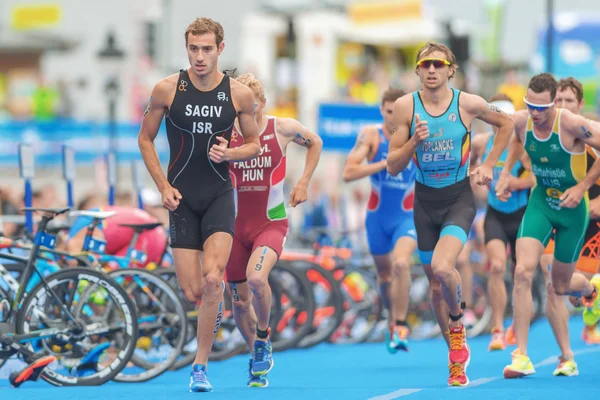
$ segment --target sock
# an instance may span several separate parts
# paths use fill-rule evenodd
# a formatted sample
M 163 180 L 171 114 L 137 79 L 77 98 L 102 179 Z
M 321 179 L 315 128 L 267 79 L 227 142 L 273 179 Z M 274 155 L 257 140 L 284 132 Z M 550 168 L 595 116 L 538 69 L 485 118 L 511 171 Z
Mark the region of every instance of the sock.
M 262 339 L 266 339 L 268 336 L 268 330 L 263 331 L 258 328 L 257 327 L 256 333 L 258 338 Z

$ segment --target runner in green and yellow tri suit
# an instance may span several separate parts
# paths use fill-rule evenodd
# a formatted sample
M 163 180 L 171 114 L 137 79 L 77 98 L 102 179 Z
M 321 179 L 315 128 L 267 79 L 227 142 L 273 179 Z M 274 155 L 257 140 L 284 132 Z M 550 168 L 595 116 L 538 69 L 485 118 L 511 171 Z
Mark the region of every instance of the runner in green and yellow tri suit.
M 504 368 L 505 379 L 534 374 L 535 370 L 527 354 L 527 343 L 532 307 L 531 287 L 533 276 L 545 247 L 555 231 L 555 245 L 554 260 L 551 270 L 551 280 L 555 292 L 560 295 L 584 296 L 583 301 L 589 316 L 600 317 L 600 282 L 589 282 L 581 273 L 573 273 L 581 250 L 589 220 L 589 200 L 587 192 L 600 175 L 600 162 L 595 162 L 588 172 L 585 144 L 600 150 L 600 128 L 591 125 L 590 121 L 565 109 L 555 108 L 554 101 L 558 84 L 552 75 L 544 73 L 531 78 L 525 100 L 529 110 L 514 113 L 515 130 L 506 163 L 496 186 L 497 197 L 507 199 L 510 195 L 510 171 L 525 149 L 530 157 L 536 182 L 520 227 L 516 247 L 517 262 L 513 295 L 515 334 L 517 339 L 517 348 L 512 354 L 512 363 Z M 562 355 L 554 375 L 573 376 L 579 374 L 571 353 Z M 568 334 L 568 320 L 565 325 L 554 331 L 556 336 Z

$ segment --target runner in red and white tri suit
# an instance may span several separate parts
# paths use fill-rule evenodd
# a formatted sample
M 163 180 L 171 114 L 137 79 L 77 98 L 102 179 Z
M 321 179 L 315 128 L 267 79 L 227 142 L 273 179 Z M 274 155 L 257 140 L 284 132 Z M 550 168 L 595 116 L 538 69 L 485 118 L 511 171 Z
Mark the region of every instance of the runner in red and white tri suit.
M 271 306 L 271 292 L 268 282 L 268 275 L 281 254 L 288 229 L 288 224 L 283 187 L 286 170 L 286 147 L 292 142 L 308 148 L 304 172 L 290 194 L 289 205 L 293 207 L 307 200 L 307 187 L 320 158 L 322 143 L 320 138 L 297 121 L 289 118 L 277 118 L 264 115 L 266 101 L 262 83 L 251 74 L 245 74 L 236 79 L 252 90 L 255 102 L 257 123 L 259 128 L 261 152 L 258 157 L 247 161 L 230 163 L 230 171 L 236 194 L 236 216 L 233 246 L 226 269 L 226 278 L 233 301 L 233 312 L 236 323 L 253 354 L 248 381 L 249 387 L 263 387 L 269 385 L 266 376 L 273 366 L 272 352 L 269 334 L 269 322 Z M 243 138 L 237 126 L 233 129 L 230 147 L 243 145 Z

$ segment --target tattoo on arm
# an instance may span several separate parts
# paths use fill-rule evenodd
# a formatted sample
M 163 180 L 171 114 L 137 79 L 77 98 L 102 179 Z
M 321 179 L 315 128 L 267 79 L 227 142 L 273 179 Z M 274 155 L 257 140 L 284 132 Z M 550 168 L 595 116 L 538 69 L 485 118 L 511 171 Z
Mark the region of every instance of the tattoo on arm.
M 365 136 L 364 132 L 360 132 L 358 136 L 356 141 L 355 146 L 354 148 L 357 149 L 361 147 L 365 140 Z
M 148 104 L 144 112 L 143 116 L 145 117 L 149 112 L 151 108 L 152 100 L 152 96 L 151 96 Z
M 312 143 L 312 142 L 310 139 L 306 138 L 300 133 L 296 133 L 296 137 L 295 139 L 297 143 L 306 147 L 310 147 Z
M 502 113 L 502 111 L 497 107 L 491 104 L 487 103 L 488 109 L 491 111 L 499 113 Z
M 592 135 L 592 133 L 588 130 L 587 130 L 585 126 L 581 126 L 581 127 L 583 134 L 586 138 L 590 138 Z

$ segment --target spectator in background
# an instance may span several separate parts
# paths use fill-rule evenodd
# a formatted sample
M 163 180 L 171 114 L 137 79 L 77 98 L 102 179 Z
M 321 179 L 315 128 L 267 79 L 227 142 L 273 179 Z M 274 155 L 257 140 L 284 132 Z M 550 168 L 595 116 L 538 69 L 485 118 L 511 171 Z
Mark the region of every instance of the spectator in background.
M 65 79 L 59 79 L 56 84 L 57 93 L 58 97 L 56 107 L 56 112 L 57 116 L 64 119 L 68 119 L 72 118 L 73 114 L 74 106 L 69 85 Z
M 123 207 L 138 208 L 139 205 L 137 200 L 131 191 L 118 191 L 115 195 L 114 201 L 114 205 L 119 207 Z
M 5 189 L 0 189 L 0 218 L 3 216 L 15 216 L 19 214 L 18 209 L 12 201 L 10 197 L 10 193 Z M 16 223 L 6 222 L 0 222 L 0 234 L 4 236 L 10 237 L 15 236 L 18 230 Z
M 53 120 L 56 116 L 56 110 L 58 106 L 59 96 L 57 91 L 49 86 L 47 82 L 44 78 L 40 78 L 39 85 L 34 91 L 32 97 L 32 105 L 33 117 L 36 121 L 45 122 Z
M 514 69 L 510 69 L 506 71 L 505 76 L 504 83 L 498 87 L 497 92 L 503 94 L 507 95 L 511 100 L 514 105 L 516 110 L 521 110 L 525 108 L 524 98 L 527 92 L 527 88 L 519 82 L 517 73 Z
M 305 203 L 305 209 L 303 229 L 304 236 L 311 236 L 313 235 L 308 235 L 311 229 L 321 229 L 329 227 L 329 221 L 328 214 L 330 207 L 328 196 L 322 189 L 319 180 L 313 180 L 309 188 L 310 193 L 308 199 Z

